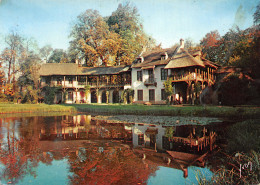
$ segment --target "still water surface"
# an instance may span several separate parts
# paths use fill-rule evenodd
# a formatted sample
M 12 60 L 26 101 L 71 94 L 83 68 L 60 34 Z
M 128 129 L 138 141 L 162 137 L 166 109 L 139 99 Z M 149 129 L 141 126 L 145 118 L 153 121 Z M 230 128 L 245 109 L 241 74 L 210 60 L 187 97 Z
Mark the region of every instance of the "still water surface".
M 209 142 L 205 139 L 202 144 L 198 144 L 202 138 L 207 138 L 215 131 L 216 127 L 212 125 L 201 125 L 167 126 L 146 124 L 122 123 L 113 123 L 95 119 L 95 117 L 87 115 L 66 116 L 62 116 L 14 118 L 2 118 L 0 121 L 0 141 L 1 145 L 0 154 L 0 184 L 93 184 L 197 184 L 196 176 L 200 172 L 209 179 L 212 175 L 210 167 L 207 167 L 207 162 L 204 158 L 199 162 L 192 162 L 191 159 L 183 161 L 174 160 L 166 151 L 175 151 L 189 153 L 193 156 L 201 156 L 210 150 Z M 187 174 L 184 173 L 187 168 Z

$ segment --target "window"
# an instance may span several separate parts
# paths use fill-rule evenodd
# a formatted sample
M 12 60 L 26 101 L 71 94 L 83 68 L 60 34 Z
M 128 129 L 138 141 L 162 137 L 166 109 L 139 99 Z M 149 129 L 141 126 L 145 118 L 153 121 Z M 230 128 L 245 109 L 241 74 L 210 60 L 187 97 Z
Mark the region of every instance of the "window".
M 163 145 L 163 149 L 168 150 L 170 150 L 171 147 L 169 146 L 171 145 L 169 141 L 169 138 L 164 136 L 162 137 Z
M 62 79 L 63 78 L 59 77 L 57 79 L 57 85 L 62 85 Z
M 137 81 L 142 81 L 142 71 L 137 71 Z
M 69 76 L 65 79 L 67 79 L 68 82 L 69 80 L 69 84 L 72 84 L 73 80 L 73 77 L 71 76 Z
M 46 84 L 49 85 L 50 85 L 51 81 L 51 78 L 50 77 L 46 77 Z
M 165 89 L 161 89 L 161 100 L 166 100 L 167 97 L 166 96 Z
M 150 82 L 154 82 L 154 74 L 153 70 L 150 70 L 149 68 L 148 73 L 148 81 Z
M 73 92 L 68 92 L 68 99 L 69 101 L 73 101 Z
M 167 80 L 167 76 L 168 70 L 166 69 L 161 69 L 161 80 Z
M 79 76 L 78 79 L 78 85 L 85 85 L 86 83 L 86 76 Z
M 143 90 L 139 90 L 137 91 L 138 93 L 137 92 L 138 97 L 138 101 L 143 101 Z
M 149 101 L 154 101 L 155 99 L 155 90 L 154 89 L 150 89 L 149 92 Z
M 138 134 L 138 145 L 143 145 L 144 143 L 144 134 Z

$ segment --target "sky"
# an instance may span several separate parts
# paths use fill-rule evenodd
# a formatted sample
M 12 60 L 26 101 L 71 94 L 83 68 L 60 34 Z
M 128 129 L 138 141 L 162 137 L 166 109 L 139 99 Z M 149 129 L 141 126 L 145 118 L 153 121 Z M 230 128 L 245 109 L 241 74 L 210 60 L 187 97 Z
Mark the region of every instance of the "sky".
M 229 29 L 233 28 L 237 25 L 240 29 L 244 29 L 253 25 L 253 15 L 260 0 L 131 0 L 132 5 L 136 6 L 139 11 L 141 21 L 145 32 L 156 40 L 157 44 L 161 43 L 164 49 L 178 43 L 181 38 L 185 39 L 189 38 L 198 44 L 202 38 L 209 32 L 214 30 L 218 30 L 220 35 L 224 35 Z M 69 36 L 72 26 L 78 15 L 89 9 L 97 9 L 102 16 L 110 16 L 117 8 L 119 3 L 127 2 L 120 0 L 0 0 L 0 51 L 4 46 L 4 36 L 13 30 L 28 38 L 32 37 L 37 40 L 39 47 L 49 44 L 54 48 L 65 49 L 69 48 Z

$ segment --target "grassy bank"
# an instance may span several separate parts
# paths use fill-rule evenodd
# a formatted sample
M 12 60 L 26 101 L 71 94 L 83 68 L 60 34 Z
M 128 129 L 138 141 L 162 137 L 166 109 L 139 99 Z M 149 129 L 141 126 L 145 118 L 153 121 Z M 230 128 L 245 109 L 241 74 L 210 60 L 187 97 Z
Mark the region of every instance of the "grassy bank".
M 69 106 L 75 107 L 77 111 L 82 112 L 95 113 L 100 114 L 98 113 L 113 114 L 143 115 L 178 116 L 193 116 L 216 117 L 229 118 L 242 119 L 246 119 L 250 118 L 251 119 L 260 117 L 260 108 L 254 107 L 235 107 L 203 106 L 178 106 L 154 105 L 150 106 L 142 105 L 132 105 L 108 104 L 110 105 L 104 104 L 74 104 Z
M 0 104 L 0 114 L 4 114 L 23 113 L 42 113 L 65 112 L 74 112 L 78 111 L 75 109 L 75 107 L 59 105 L 55 105 L 39 104 Z
M 45 113 L 64 112 L 69 113 L 79 111 L 77 112 L 82 112 L 100 114 L 113 114 L 142 115 L 165 116 L 192 116 L 215 117 L 227 118 L 238 119 L 249 119 L 260 118 L 260 108 L 256 107 L 235 107 L 203 106 L 178 106 L 154 105 L 150 106 L 142 105 L 136 105 L 106 104 L 83 104 L 57 105 L 35 104 L 0 104 L 0 114 L 22 113 Z

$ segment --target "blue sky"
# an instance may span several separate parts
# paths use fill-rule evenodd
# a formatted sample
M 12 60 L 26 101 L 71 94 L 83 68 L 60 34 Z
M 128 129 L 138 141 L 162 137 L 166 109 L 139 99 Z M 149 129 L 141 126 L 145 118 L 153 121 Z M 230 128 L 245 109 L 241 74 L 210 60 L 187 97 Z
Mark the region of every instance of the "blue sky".
M 138 8 L 145 32 L 155 38 L 158 44 L 161 43 L 163 47 L 169 47 L 179 42 L 180 38 L 190 38 L 197 43 L 209 32 L 213 30 L 218 30 L 221 35 L 225 34 L 228 30 L 236 25 L 243 29 L 253 25 L 253 18 L 252 16 L 259 0 L 132 0 L 132 4 Z M 3 46 L 4 36 L 11 30 L 16 30 L 25 37 L 33 37 L 37 40 L 40 48 L 47 44 L 51 44 L 53 48 L 58 48 L 67 49 L 69 45 L 69 35 L 71 26 L 78 15 L 88 9 L 95 9 L 99 11 L 102 16 L 107 16 L 117 9 L 118 4 L 126 1 L 118 0 L 0 0 L 0 50 Z

